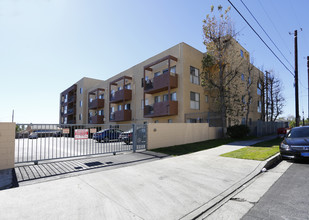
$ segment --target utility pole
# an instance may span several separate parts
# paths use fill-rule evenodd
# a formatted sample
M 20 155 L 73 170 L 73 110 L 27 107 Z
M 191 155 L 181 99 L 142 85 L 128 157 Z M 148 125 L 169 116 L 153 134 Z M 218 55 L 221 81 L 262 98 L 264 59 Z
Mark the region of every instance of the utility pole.
M 14 122 L 14 110 L 13 108 L 12 115 L 12 122 Z
M 295 108 L 296 112 L 295 111 L 296 117 L 296 127 L 300 126 L 299 125 L 300 120 L 299 113 L 299 102 L 298 85 L 298 57 L 297 40 L 297 30 L 294 31 L 294 36 L 295 52 L 295 106 L 296 104 Z
M 309 56 L 307 56 L 307 64 L 308 78 L 308 120 L 309 118 Z

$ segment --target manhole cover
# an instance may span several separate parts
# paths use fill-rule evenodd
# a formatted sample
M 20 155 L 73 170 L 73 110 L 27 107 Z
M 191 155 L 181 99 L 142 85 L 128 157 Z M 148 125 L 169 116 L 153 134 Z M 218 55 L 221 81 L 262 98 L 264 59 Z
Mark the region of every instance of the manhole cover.
M 87 163 L 84 164 L 87 165 L 89 167 L 97 166 L 102 165 L 104 164 L 98 161 L 95 162 L 91 162 Z

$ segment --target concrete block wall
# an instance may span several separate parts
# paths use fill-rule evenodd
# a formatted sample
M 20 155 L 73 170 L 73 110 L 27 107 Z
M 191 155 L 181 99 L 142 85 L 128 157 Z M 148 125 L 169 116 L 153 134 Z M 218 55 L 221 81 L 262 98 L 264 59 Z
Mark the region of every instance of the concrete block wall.
M 213 139 L 219 138 L 221 134 L 221 128 L 215 127 L 209 127 L 208 123 L 149 123 L 148 126 L 148 141 L 147 148 L 150 149 L 173 146 L 178 145 L 197 142 Z
M 9 168 L 14 168 L 14 161 L 15 143 L 15 132 L 16 124 L 14 123 L 10 123 L 0 122 L 0 170 L 11 169 Z

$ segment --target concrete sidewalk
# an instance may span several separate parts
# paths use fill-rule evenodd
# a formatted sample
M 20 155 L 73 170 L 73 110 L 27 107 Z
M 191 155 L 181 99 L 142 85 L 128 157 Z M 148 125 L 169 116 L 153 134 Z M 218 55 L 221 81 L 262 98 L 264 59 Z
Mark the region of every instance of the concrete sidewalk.
M 88 174 L 1 191 L 0 192 L 0 207 L 1 219 L 119 219 L 192 219 L 200 214 L 229 194 L 260 172 L 266 162 L 221 157 L 218 155 L 242 148 L 246 144 L 243 141 L 241 145 L 224 145 L 216 148 L 182 156 L 168 158 L 138 165 Z

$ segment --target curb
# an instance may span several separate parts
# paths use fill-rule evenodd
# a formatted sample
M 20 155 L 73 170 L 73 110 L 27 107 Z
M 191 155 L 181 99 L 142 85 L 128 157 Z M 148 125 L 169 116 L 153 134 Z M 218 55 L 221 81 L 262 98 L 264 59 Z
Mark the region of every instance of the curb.
M 263 172 L 266 172 L 263 170 L 264 168 L 267 170 L 271 168 L 282 160 L 282 159 L 279 152 L 277 154 L 260 163 L 255 169 L 255 170 L 245 177 L 226 190 L 221 193 L 208 202 L 184 216 L 180 219 L 203 219 L 210 215 L 210 214 L 214 212 L 225 203 L 228 201 L 230 197 L 234 196 L 234 193 L 241 189 L 245 184 L 249 182 Z

